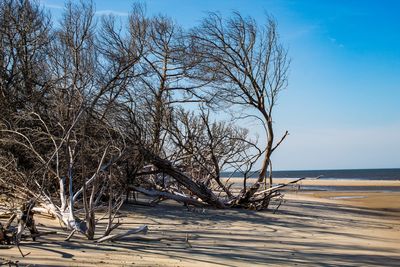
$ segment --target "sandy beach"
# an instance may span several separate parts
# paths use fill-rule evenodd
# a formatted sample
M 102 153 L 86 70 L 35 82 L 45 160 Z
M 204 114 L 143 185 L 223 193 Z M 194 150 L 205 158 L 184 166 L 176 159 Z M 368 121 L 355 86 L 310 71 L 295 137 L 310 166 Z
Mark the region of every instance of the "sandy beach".
M 221 0 L 215 1 L 139 0 L 0 0 L 0 266 L 65 266 L 92 267 L 133 266 L 195 267 L 320 266 L 400 267 L 400 30 L 400 1 L 369 1 Z
M 40 266 L 267 266 L 397 266 L 400 261 L 400 193 L 358 192 L 299 192 L 285 193 L 284 202 L 274 214 L 273 212 L 278 203 L 272 203 L 271 210 L 261 212 L 242 210 L 189 209 L 173 202 L 165 202 L 153 208 L 141 206 L 125 205 L 119 217 L 123 225 L 116 232 L 147 224 L 150 230 L 146 236 L 131 237 L 117 242 L 97 245 L 78 236 L 73 237 L 69 243 L 62 240 L 68 235 L 60 230 L 59 222 L 38 216 L 40 230 L 58 230 L 62 235 L 41 237 L 38 241 L 24 241 L 22 247 L 24 253 L 31 252 L 23 259 L 16 248 L 0 250 L 0 262 L 17 261 L 21 264 L 30 264 Z

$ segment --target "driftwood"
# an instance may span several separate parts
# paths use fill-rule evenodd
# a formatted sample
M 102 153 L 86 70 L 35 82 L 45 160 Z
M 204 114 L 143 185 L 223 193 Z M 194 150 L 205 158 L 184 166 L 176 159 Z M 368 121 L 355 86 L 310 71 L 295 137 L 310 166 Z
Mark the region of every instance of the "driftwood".
M 8 218 L 14 213 L 12 212 L 4 212 L 6 213 L 1 213 L 0 216 L 0 218 L 4 218 L 2 219 L 7 218 Z
M 186 245 L 190 248 L 192 248 L 192 246 L 190 242 L 189 241 L 189 236 L 187 233 L 186 235 L 185 241 Z
M 316 177 L 303 177 L 292 181 L 284 184 L 280 184 L 273 187 L 269 188 L 265 190 L 260 191 L 254 194 L 254 196 L 257 196 L 262 194 L 271 193 L 276 191 L 291 184 L 294 184 L 302 180 L 309 179 L 318 179 L 322 177 L 323 176 L 320 176 Z
M 31 237 L 34 238 L 40 237 L 43 236 L 57 234 L 57 231 L 49 231 L 47 232 L 43 232 L 31 234 Z
M 35 223 L 33 216 L 34 215 L 33 210 L 32 210 L 35 205 L 35 201 L 31 200 L 26 203 L 23 204 L 20 209 L 20 213 L 17 215 L 18 223 L 18 230 L 16 234 L 16 239 L 17 245 L 19 242 L 22 234 L 26 226 L 29 230 L 33 241 L 37 240 L 36 239 L 35 235 L 39 234 L 38 233 L 38 229 L 37 231 Z
M 77 230 L 75 229 L 73 229 L 66 239 L 63 241 L 69 241 L 73 236 Z
M 135 186 L 130 186 L 131 189 L 138 192 L 142 193 L 148 196 L 155 197 L 161 197 L 174 200 L 185 204 L 195 205 L 196 206 L 202 207 L 206 204 L 205 203 L 193 198 L 174 194 L 169 192 L 153 190 L 150 190 Z
M 142 148 L 142 152 L 149 161 L 153 164 L 157 171 L 153 171 L 150 173 L 162 173 L 174 178 L 178 183 L 182 185 L 194 195 L 198 197 L 200 200 L 175 193 L 153 189 L 147 189 L 137 186 L 130 186 L 128 189 L 142 193 L 148 196 L 155 197 L 159 199 L 165 198 L 170 199 L 187 204 L 198 206 L 204 206 L 208 205 L 219 208 L 232 207 L 241 207 L 259 210 L 267 208 L 271 199 L 280 195 L 279 190 L 291 184 L 294 184 L 305 179 L 318 179 L 321 177 L 305 177 L 299 178 L 284 184 L 280 184 L 263 190 L 260 190 L 261 183 L 257 181 L 250 189 L 246 191 L 242 191 L 239 195 L 235 196 L 231 195 L 228 199 L 219 198 L 207 185 L 196 182 L 190 177 L 181 171 L 169 161 L 161 158 L 146 149 Z M 254 192 L 248 193 L 249 190 L 254 190 L 254 187 L 258 189 Z
M 32 210 L 36 216 L 39 216 L 50 219 L 56 219 L 57 217 L 47 209 L 42 207 L 34 207 Z
M 9 218 L 7 222 L 4 227 L 6 229 L 8 229 L 10 226 L 12 222 L 13 222 L 17 215 L 14 213 L 9 217 Z
M 213 206 L 220 208 L 224 208 L 225 206 L 223 202 L 205 185 L 197 183 L 191 178 L 182 172 L 171 163 L 167 160 L 163 159 L 156 155 L 150 152 L 149 150 L 142 148 L 141 152 L 153 165 L 157 167 L 157 169 L 166 174 L 174 178 L 178 183 L 182 185 L 195 195 L 199 197 L 203 201 Z
M 279 184 L 258 192 L 254 193 L 252 197 L 243 202 L 243 198 L 239 195 L 239 196 L 226 202 L 225 201 L 225 205 L 231 207 L 243 207 L 252 209 L 259 210 L 265 209 L 269 205 L 269 201 L 273 198 L 281 196 L 280 191 L 283 188 L 291 184 L 295 184 L 302 180 L 309 179 L 318 179 L 322 176 L 317 177 L 304 177 L 296 179 L 287 183 Z
M 124 233 L 110 235 L 100 238 L 97 241 L 96 239 L 96 243 L 100 243 L 108 241 L 114 241 L 114 240 L 134 234 L 141 233 L 147 233 L 148 229 L 148 228 L 147 224 L 136 229 L 132 229 L 127 231 Z
M 150 242 L 153 241 L 170 240 L 174 240 L 176 239 L 165 237 L 157 237 L 151 236 L 151 237 L 143 235 L 140 235 L 136 236 L 130 237 L 130 240 L 141 241 L 146 241 Z
M 149 207 L 153 207 L 160 201 L 154 201 L 154 200 L 150 202 L 140 201 L 136 199 L 132 202 L 128 202 L 133 204 L 136 205 Z
M 6 245 L 4 244 L 10 245 L 11 241 L 11 239 L 8 235 L 7 229 L 8 229 L 7 227 L 3 227 L 1 223 L 0 224 L 0 244 L 2 245 Z
M 33 208 L 35 204 L 35 200 L 30 200 L 23 204 L 20 209 L 12 214 L 4 226 L 0 222 L 0 245 L 9 245 L 12 243 L 17 246 L 20 252 L 23 257 L 29 254 L 23 254 L 19 246 L 22 238 L 31 237 L 35 241 L 37 237 L 52 234 L 58 234 L 54 231 L 47 232 L 43 232 L 39 233 L 37 229 L 35 224 Z M 17 228 L 11 228 L 11 225 L 16 218 L 17 220 Z M 25 227 L 30 231 L 30 235 L 25 235 L 23 234 Z
M 263 190 L 260 188 L 262 184 L 258 181 L 251 187 L 247 190 L 243 190 L 239 195 L 235 196 L 232 193 L 228 199 L 222 198 L 215 194 L 209 186 L 195 181 L 194 179 L 183 172 L 169 161 L 161 158 L 147 149 L 139 145 L 140 149 L 139 149 L 144 158 L 154 166 L 156 170 L 151 170 L 151 174 L 160 173 L 167 175 L 175 179 L 179 184 L 184 186 L 188 190 L 195 196 L 199 198 L 200 200 L 193 198 L 179 195 L 175 193 L 153 189 L 146 189 L 132 185 L 131 189 L 144 194 L 148 196 L 172 199 L 187 204 L 198 206 L 204 206 L 209 205 L 217 208 L 236 207 L 241 207 L 259 210 L 267 208 L 271 199 L 280 195 L 279 190 L 291 184 L 294 184 L 305 179 L 317 179 L 321 177 L 310 178 L 308 177 L 303 177 L 284 184 L 280 184 Z M 141 174 L 148 174 L 148 171 L 139 172 Z M 279 145 L 283 138 L 278 144 Z M 288 134 L 286 133 L 284 137 Z

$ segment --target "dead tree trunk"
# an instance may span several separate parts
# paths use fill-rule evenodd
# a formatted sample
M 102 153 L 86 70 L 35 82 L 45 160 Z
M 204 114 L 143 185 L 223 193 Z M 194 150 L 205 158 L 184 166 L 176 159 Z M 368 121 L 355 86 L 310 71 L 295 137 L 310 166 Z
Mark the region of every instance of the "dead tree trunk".
M 153 197 L 159 197 L 167 199 L 171 199 L 182 203 L 202 207 L 206 204 L 193 198 L 174 194 L 169 192 L 159 191 L 153 190 L 149 190 L 139 187 L 134 186 L 130 186 L 130 188 L 145 195 Z
M 159 170 L 172 177 L 178 182 L 203 201 L 213 206 L 220 208 L 224 208 L 225 206 L 223 202 L 205 185 L 199 184 L 194 181 L 189 177 L 180 171 L 175 167 L 169 161 L 162 159 L 156 155 L 145 149 L 142 149 L 142 152 L 145 157 L 148 158 L 151 163 L 156 166 Z
M 31 200 L 26 203 L 24 203 L 20 209 L 20 213 L 17 215 L 18 223 L 18 229 L 16 235 L 17 244 L 20 240 L 22 234 L 26 226 L 29 230 L 33 241 L 37 240 L 36 239 L 36 237 L 39 233 L 37 229 L 36 228 L 35 222 L 33 217 L 34 213 L 32 209 L 35 205 L 35 201 Z

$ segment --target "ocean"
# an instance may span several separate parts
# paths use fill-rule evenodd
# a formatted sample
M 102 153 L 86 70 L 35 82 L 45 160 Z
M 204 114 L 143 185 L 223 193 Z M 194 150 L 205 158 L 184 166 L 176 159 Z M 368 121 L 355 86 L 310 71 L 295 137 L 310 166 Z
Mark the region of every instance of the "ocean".
M 298 178 L 307 177 L 309 178 L 321 176 L 320 180 L 365 180 L 400 181 L 400 168 L 395 168 L 391 169 L 358 169 L 336 170 L 311 170 L 273 171 L 273 178 Z M 301 186 L 301 190 L 306 190 L 337 191 L 363 191 L 386 192 L 400 192 L 400 186 L 326 186 L 309 185 L 305 186 Z M 244 177 L 239 173 L 226 172 L 222 173 L 222 177 Z M 254 173 L 251 178 L 256 178 L 259 173 Z M 292 186 L 288 188 L 295 187 L 296 186 Z
M 400 168 L 394 168 L 390 169 L 356 169 L 334 170 L 300 170 L 278 171 L 273 171 L 273 178 L 291 178 L 312 177 L 323 176 L 319 179 L 340 179 L 363 180 L 400 180 Z M 235 172 L 223 172 L 221 176 L 224 177 L 242 177 L 241 173 Z M 254 173 L 252 177 L 255 178 L 257 177 L 258 173 Z

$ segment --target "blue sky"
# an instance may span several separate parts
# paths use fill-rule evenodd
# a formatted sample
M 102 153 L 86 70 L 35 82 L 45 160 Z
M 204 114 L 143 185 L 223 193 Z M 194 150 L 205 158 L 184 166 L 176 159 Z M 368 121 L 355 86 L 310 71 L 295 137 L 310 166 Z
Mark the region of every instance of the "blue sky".
M 275 113 L 275 125 L 278 135 L 288 130 L 290 135 L 273 157 L 274 169 L 336 169 L 359 168 L 389 168 L 400 167 L 400 17 L 397 13 L 400 9 L 400 1 L 381 0 L 357 1 L 344 0 L 334 1 L 305 0 L 301 1 L 255 0 L 251 1 L 239 0 L 185 0 L 146 0 L 148 14 L 167 14 L 186 28 L 196 25 L 207 11 L 220 11 L 224 16 L 235 10 L 253 17 L 260 23 L 264 21 L 266 13 L 273 15 L 277 20 L 282 41 L 288 48 L 292 61 L 288 89 L 281 94 Z M 111 13 L 125 19 L 133 1 L 124 0 L 104 1 L 94 1 L 98 15 Z M 59 16 L 64 2 L 56 0 L 42 0 L 41 3 L 48 7 L 55 17 Z M 254 126 L 254 131 L 259 131 L 258 127 Z

